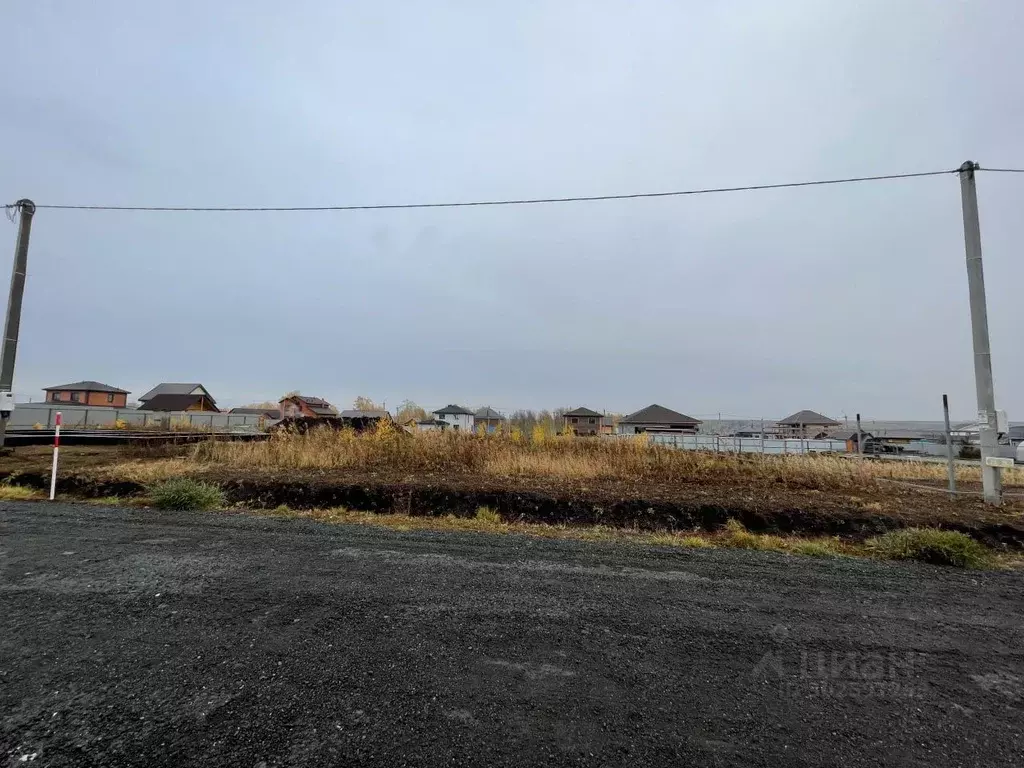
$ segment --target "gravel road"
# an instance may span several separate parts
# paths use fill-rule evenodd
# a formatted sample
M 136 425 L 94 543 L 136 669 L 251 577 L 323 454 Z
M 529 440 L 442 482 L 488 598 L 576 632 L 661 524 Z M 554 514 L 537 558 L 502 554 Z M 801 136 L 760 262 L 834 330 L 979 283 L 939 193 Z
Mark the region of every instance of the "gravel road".
M 173 513 L 67 505 L 1 503 L 0 516 L 0 766 L 401 766 L 405 765 L 1014 766 L 1024 765 L 1024 574 L 966 572 L 921 565 L 825 560 L 746 552 L 694 551 L 468 534 L 401 532 L 242 515 Z

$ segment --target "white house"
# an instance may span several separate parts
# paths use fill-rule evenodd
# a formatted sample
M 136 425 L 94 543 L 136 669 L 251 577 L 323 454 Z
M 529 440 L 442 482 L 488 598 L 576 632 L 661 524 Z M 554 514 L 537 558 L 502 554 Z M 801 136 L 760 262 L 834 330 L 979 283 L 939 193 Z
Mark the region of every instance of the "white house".
M 432 412 L 438 421 L 446 422 L 453 430 L 473 433 L 475 425 L 475 419 L 474 412 L 466 408 L 454 404 L 450 404 L 443 408 Z

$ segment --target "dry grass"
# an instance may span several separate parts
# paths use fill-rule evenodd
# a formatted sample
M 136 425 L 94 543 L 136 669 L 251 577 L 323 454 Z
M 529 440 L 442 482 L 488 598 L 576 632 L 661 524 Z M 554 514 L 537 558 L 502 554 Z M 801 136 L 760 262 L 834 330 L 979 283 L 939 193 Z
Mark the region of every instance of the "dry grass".
M 157 462 L 129 462 L 109 468 L 110 473 L 146 482 L 192 473 L 204 467 L 280 470 L 343 470 L 420 472 L 582 480 L 601 479 L 770 483 L 793 483 L 805 488 L 825 490 L 862 488 L 881 479 L 916 481 L 944 481 L 946 466 L 934 463 L 857 460 L 841 456 L 774 456 L 722 454 L 679 450 L 649 445 L 643 437 L 632 439 L 609 439 L 539 436 L 529 439 L 512 436 L 481 437 L 455 433 L 424 433 L 409 435 L 387 426 L 374 434 L 358 435 L 348 431 L 314 430 L 305 435 L 277 434 L 265 442 L 205 442 L 194 447 L 188 458 Z M 980 468 L 960 465 L 957 471 L 960 482 L 980 481 Z M 1024 470 L 1016 468 L 1002 473 L 1005 485 L 1024 485 Z
M 0 484 L 0 500 L 7 501 L 13 501 L 34 500 L 43 498 L 43 495 L 38 491 L 27 487 L 7 484 Z

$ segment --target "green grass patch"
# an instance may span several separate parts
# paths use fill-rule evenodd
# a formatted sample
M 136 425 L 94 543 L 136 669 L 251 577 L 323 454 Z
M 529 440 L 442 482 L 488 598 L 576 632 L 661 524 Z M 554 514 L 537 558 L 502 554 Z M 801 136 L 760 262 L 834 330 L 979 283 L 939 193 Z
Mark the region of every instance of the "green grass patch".
M 25 500 L 32 500 L 41 498 L 41 494 L 37 491 L 28 487 L 13 485 L 2 484 L 0 487 L 0 500 L 8 501 Z
M 497 524 L 501 524 L 502 520 L 500 515 L 497 511 L 486 506 L 481 506 L 476 511 L 475 516 L 475 520 L 482 523 Z
M 223 507 L 225 503 L 225 497 L 223 491 L 215 485 L 187 478 L 178 478 L 169 480 L 152 487 L 150 491 L 150 496 L 153 506 L 161 509 L 172 510 L 209 510 Z
M 819 557 L 834 557 L 843 554 L 839 541 L 835 539 L 796 539 L 789 543 L 789 549 L 792 553 L 806 556 Z
M 910 528 L 890 532 L 867 541 L 867 548 L 878 557 L 894 560 L 915 560 L 927 563 L 965 568 L 983 568 L 991 566 L 993 558 L 987 549 L 981 544 L 963 533 L 932 528 Z

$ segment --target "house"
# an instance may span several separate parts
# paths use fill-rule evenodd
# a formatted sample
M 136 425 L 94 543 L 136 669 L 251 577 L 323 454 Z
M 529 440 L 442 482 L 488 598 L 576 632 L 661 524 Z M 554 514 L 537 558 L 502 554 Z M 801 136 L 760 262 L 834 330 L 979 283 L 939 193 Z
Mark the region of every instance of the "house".
M 844 441 L 847 453 L 858 453 L 858 432 L 855 428 L 851 430 L 846 430 L 830 435 L 830 439 Z M 870 445 L 875 441 L 875 437 L 869 431 L 861 430 L 860 435 L 862 436 L 866 454 L 871 452 Z
M 126 404 L 128 391 L 90 380 L 85 380 L 58 386 L 44 388 L 46 402 L 55 403 L 65 403 L 96 407 L 126 408 Z
M 443 408 L 432 412 L 438 421 L 442 421 L 448 424 L 453 430 L 460 431 L 473 432 L 475 427 L 475 419 L 474 412 L 461 406 L 450 404 Z
M 812 410 L 801 410 L 777 422 L 777 434 L 782 438 L 814 439 L 827 436 L 829 429 L 840 425 L 838 422 Z
M 161 383 L 138 398 L 141 410 L 146 410 L 145 403 L 155 397 L 162 395 L 181 395 L 202 396 L 208 406 L 197 410 L 210 410 L 217 411 L 216 401 L 204 386 L 199 383 Z M 149 410 L 167 410 L 162 408 Z
M 697 429 L 702 422 L 699 420 L 656 404 L 647 407 L 626 416 L 620 420 L 617 428 L 619 434 L 666 433 L 683 434 L 696 434 Z
M 603 416 L 600 423 L 600 434 L 614 434 L 616 426 L 614 417 L 610 416 Z
M 579 407 L 563 413 L 563 433 L 579 436 L 588 436 L 601 434 L 604 415 L 585 407 Z
M 229 414 L 248 415 L 255 415 L 262 416 L 268 419 L 279 420 L 281 417 L 281 412 L 279 408 L 262 408 L 238 407 L 230 409 Z
M 419 420 L 411 419 L 404 425 L 408 428 L 412 428 L 416 431 L 443 431 L 451 426 L 448 422 L 439 420 L 434 418 Z
M 198 411 L 220 413 L 219 409 L 206 394 L 159 394 L 148 398 L 138 406 L 138 410 L 147 411 L 175 412 L 180 411 Z
M 486 433 L 491 434 L 502 429 L 506 420 L 500 413 L 489 407 L 482 407 L 474 415 L 475 428 L 479 429 L 480 425 L 483 425 Z
M 391 414 L 385 410 L 375 409 L 371 410 L 359 409 L 342 410 L 339 415 L 345 426 L 354 428 L 358 433 L 368 429 L 375 429 L 381 421 L 392 422 Z
M 335 417 L 337 413 L 331 404 L 321 398 L 294 394 L 282 398 L 279 404 L 282 418 L 295 418 L 299 417 L 314 418 Z

